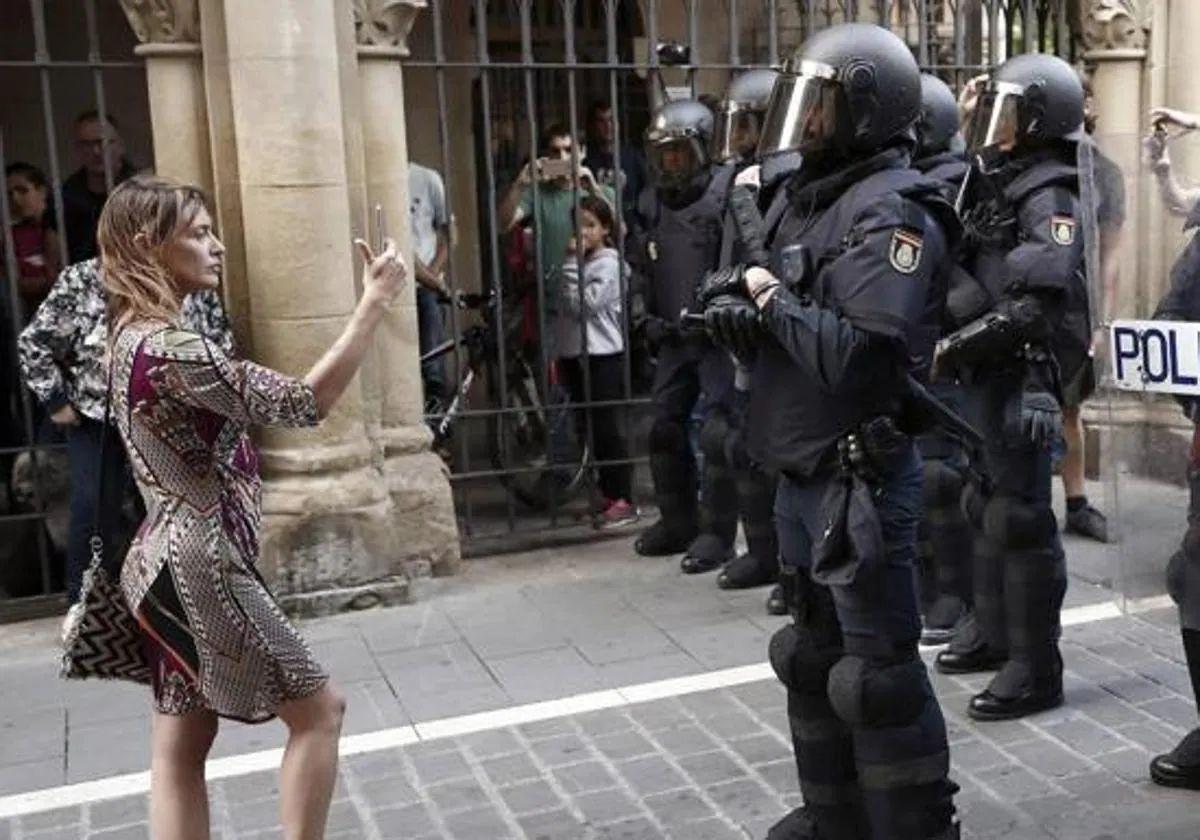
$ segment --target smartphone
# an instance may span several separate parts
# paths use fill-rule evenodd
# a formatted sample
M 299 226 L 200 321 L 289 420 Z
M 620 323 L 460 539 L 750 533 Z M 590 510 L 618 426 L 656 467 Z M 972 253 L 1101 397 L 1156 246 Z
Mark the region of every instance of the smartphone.
M 568 178 L 572 175 L 573 169 L 572 160 L 564 158 L 538 158 L 538 174 L 539 180 L 554 180 Z
M 373 250 L 376 255 L 382 253 L 385 247 L 386 234 L 386 226 L 383 208 L 381 204 L 376 204 L 374 208 L 374 219 L 375 239 L 373 243 Z

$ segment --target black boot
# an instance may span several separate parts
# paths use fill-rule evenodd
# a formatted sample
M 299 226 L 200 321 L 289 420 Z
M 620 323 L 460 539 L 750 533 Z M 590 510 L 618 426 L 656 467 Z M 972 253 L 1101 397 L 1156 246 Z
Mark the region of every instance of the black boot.
M 746 552 L 725 565 L 717 579 L 718 586 L 723 589 L 745 589 L 774 583 L 778 578 L 778 562 L 776 558 L 762 559 L 750 552 Z
M 1053 536 L 1050 546 L 1040 549 L 1014 545 L 1005 564 L 1006 623 L 1009 634 L 1009 658 L 984 691 L 970 700 L 967 714 L 974 719 L 991 721 L 1013 719 L 1060 706 L 1063 702 L 1062 681 L 1062 661 L 1058 649 L 1060 630 L 1060 610 L 1066 587 L 1065 561 L 1057 537 Z
M 670 526 L 665 518 L 661 518 L 642 533 L 635 542 L 635 550 L 639 555 L 651 557 L 676 555 L 685 551 L 694 537 L 694 532 L 682 531 L 677 531 Z
M 747 552 L 728 564 L 718 578 L 718 586 L 724 589 L 743 589 L 774 583 L 778 578 L 778 540 L 774 520 L 773 509 L 776 478 L 746 461 L 735 472 L 739 514 L 747 544 Z
M 651 428 L 649 462 L 660 519 L 640 536 L 635 543 L 635 551 L 641 556 L 658 556 L 675 555 L 685 551 L 698 532 L 697 485 L 695 461 L 684 430 L 680 425 L 664 418 L 657 418 Z
M 924 601 L 922 644 L 934 645 L 947 643 L 953 638 L 956 626 L 969 610 L 972 598 L 971 573 L 973 538 L 972 530 L 962 510 L 962 497 L 964 482 L 962 468 L 951 459 L 925 461 L 925 482 L 924 493 L 926 512 L 923 520 L 929 557 L 928 585 L 932 592 Z
M 1200 728 L 1189 732 L 1171 752 L 1153 759 L 1150 766 L 1150 774 L 1153 781 L 1164 786 L 1200 790 Z M 1200 706 L 1200 631 L 1183 628 L 1182 633 L 1186 659 L 1195 697 Z
M 685 574 L 697 574 L 711 571 L 730 561 L 732 557 L 732 545 L 726 542 L 721 536 L 711 533 L 702 533 L 687 546 L 686 552 L 680 563 L 681 569 Z

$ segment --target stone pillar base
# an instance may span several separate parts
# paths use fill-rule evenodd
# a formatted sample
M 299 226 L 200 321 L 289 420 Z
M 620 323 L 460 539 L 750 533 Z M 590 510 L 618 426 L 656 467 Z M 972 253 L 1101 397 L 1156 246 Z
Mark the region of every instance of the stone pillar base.
M 369 609 L 402 605 L 411 601 L 410 585 L 407 577 L 399 576 L 358 585 L 315 592 L 297 593 L 279 596 L 279 603 L 286 613 L 295 618 L 310 618 L 350 611 L 360 611 Z
M 383 469 L 386 486 L 392 502 L 393 526 L 403 542 L 395 549 L 410 578 L 448 575 L 456 573 L 461 561 L 461 555 L 457 523 L 451 490 L 442 460 L 425 447 L 418 451 L 405 451 L 389 455 L 385 460 Z
M 344 472 L 309 475 L 275 475 L 264 484 L 263 517 L 259 569 L 278 596 L 287 597 L 320 592 L 350 590 L 405 576 L 393 520 L 392 504 L 383 487 L 379 470 L 368 466 Z

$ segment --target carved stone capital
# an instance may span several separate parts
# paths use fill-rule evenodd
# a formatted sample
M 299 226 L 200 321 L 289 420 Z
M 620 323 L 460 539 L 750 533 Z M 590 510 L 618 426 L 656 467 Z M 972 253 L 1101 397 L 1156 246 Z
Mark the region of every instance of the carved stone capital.
M 1153 4 L 1147 0 L 1074 0 L 1075 35 L 1085 54 L 1115 52 L 1141 51 L 1145 50 L 1151 25 Z
M 137 38 L 144 44 L 197 44 L 201 41 L 198 0 L 120 0 L 120 4 Z
M 353 5 L 357 42 L 360 47 L 370 47 L 396 51 L 403 56 L 409 55 L 407 40 L 418 13 L 427 6 L 427 0 L 354 0 Z

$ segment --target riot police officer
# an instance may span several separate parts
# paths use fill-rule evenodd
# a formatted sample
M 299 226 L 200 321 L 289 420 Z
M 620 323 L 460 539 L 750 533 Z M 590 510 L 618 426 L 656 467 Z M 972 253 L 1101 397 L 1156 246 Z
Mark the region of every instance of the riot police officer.
M 980 95 L 967 141 L 975 162 L 964 200 L 964 266 L 977 283 L 974 301 L 965 295 L 953 317 L 966 325 L 939 344 L 938 369 L 952 369 L 964 383 L 987 443 L 983 455 L 988 484 L 968 487 L 963 503 L 973 529 L 974 621 L 961 625 L 949 648 L 937 656 L 937 667 L 948 674 L 1000 669 L 985 690 L 971 699 L 967 713 L 981 721 L 1014 718 L 1062 704 L 1062 662 L 1058 648 L 1061 606 L 1067 583 L 1064 557 L 1051 504 L 1051 446 L 1061 433 L 1060 384 L 1051 342 L 1073 300 L 1088 301 L 1087 248 L 1091 200 L 1080 192 L 1088 183 L 1088 144 L 1083 143 L 1083 90 L 1075 70 L 1056 56 L 1030 54 L 1014 57 L 995 70 Z
M 634 549 L 644 556 L 672 555 L 688 550 L 700 531 L 696 462 L 688 438 L 688 422 L 698 400 L 721 402 L 732 387 L 733 369 L 727 354 L 714 347 L 703 332 L 681 329 L 681 314 L 694 306 L 699 280 L 717 266 L 725 199 L 733 174 L 732 167 L 711 163 L 709 152 L 714 124 L 713 112 L 699 101 L 688 99 L 668 102 L 656 113 L 646 134 L 646 148 L 652 183 L 638 198 L 636 220 L 641 236 L 637 257 L 646 281 L 645 301 L 647 332 L 657 345 L 657 363 L 653 387 L 654 418 L 649 435 L 649 462 L 661 518 L 638 538 Z M 707 561 L 712 570 L 726 558 L 722 555 Z M 700 571 L 689 567 L 694 559 L 690 551 L 684 560 L 685 570 Z M 733 490 L 717 491 L 728 500 Z
M 772 509 L 776 478 L 748 457 L 742 426 L 749 399 L 750 359 L 735 359 L 734 385 L 728 401 L 710 405 L 699 437 L 704 459 L 702 486 L 703 508 L 711 511 L 712 532 L 722 543 L 708 547 L 714 554 L 727 555 L 733 544 L 739 517 L 746 537 L 747 551 L 726 564 L 717 579 L 718 587 L 729 589 L 746 588 L 774 582 L 778 574 L 778 550 Z M 737 75 L 729 84 L 724 102 L 718 112 L 713 142 L 713 159 L 733 165 L 737 181 L 753 185 L 761 202 L 771 195 L 774 187 L 784 179 L 782 161 L 774 160 L 767 167 L 766 184 L 755 157 L 766 109 L 778 74 L 772 69 L 755 69 Z M 721 248 L 721 266 L 735 262 L 736 239 L 732 218 L 726 213 Z M 706 547 L 694 544 L 688 555 L 698 555 Z M 719 494 L 729 488 L 735 492 L 735 498 L 724 498 Z M 727 481 L 730 476 L 734 479 L 732 489 Z
M 959 504 L 970 466 L 963 442 L 942 430 L 936 430 L 918 439 L 924 470 L 924 511 L 919 532 L 921 596 L 923 607 L 923 644 L 941 644 L 949 641 L 959 620 L 968 612 L 971 601 L 971 531 Z M 934 75 L 921 74 L 921 110 L 917 125 L 917 149 L 912 166 L 931 179 L 944 183 L 949 200 L 956 200 L 969 165 L 959 127 L 957 101 L 947 85 Z M 962 413 L 964 408 L 962 389 L 953 382 L 938 382 L 933 387 L 934 393 L 945 403 Z M 939 339 L 945 324 L 944 313 L 936 311 L 929 325 Z
M 1172 174 L 1166 148 L 1168 122 L 1190 131 L 1199 123 L 1189 115 L 1168 109 L 1156 109 L 1151 114 L 1156 131 L 1146 141 L 1152 167 L 1159 178 L 1168 207 L 1174 214 L 1185 216 L 1184 228 L 1192 237 L 1171 269 L 1169 290 L 1156 307 L 1154 318 L 1163 320 L 1200 322 L 1200 237 L 1195 233 L 1200 227 L 1200 205 L 1196 197 L 1180 192 Z M 1179 403 L 1194 426 L 1186 473 L 1189 492 L 1187 528 L 1179 548 L 1170 558 L 1167 569 L 1167 590 L 1178 605 L 1183 648 L 1195 699 L 1200 705 L 1200 400 L 1180 396 Z M 1200 790 L 1200 727 L 1189 732 L 1170 752 L 1154 757 L 1150 766 L 1151 779 L 1160 785 Z
M 917 650 L 920 626 L 913 568 L 922 479 L 919 457 L 907 429 L 911 357 L 931 354 L 920 325 L 930 302 L 944 296 L 944 271 L 958 222 L 940 187 L 909 168 L 920 101 L 919 70 L 902 40 L 874 24 L 844 24 L 818 32 L 797 51 L 778 81 L 760 143 L 760 154 L 797 149 L 804 163 L 778 194 L 764 221 L 769 243 L 760 253 L 770 268 L 734 266 L 709 276 L 702 291 L 706 322 L 717 340 L 736 349 L 760 331 L 747 424 L 751 453 L 781 471 L 775 507 L 784 585 L 794 620 L 770 640 L 770 660 L 788 691 L 789 719 L 805 804 L 771 828 L 769 840 L 918 840 L 958 838 L 944 719 Z

